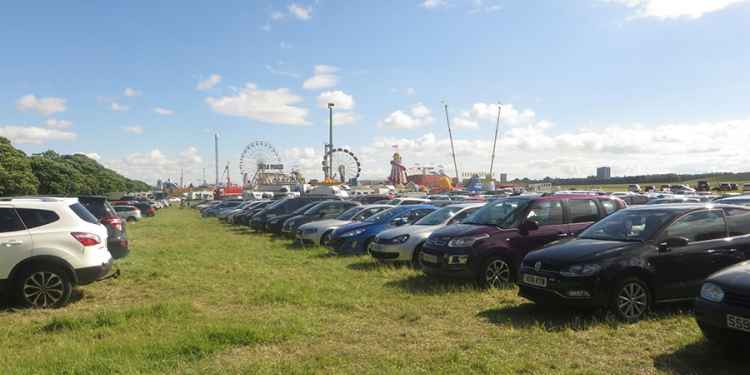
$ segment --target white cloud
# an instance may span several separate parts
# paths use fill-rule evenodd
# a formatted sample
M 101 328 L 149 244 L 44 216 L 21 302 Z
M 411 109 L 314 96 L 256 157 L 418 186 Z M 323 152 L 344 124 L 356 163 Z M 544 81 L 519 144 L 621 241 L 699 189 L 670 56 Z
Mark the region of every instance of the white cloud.
M 351 124 L 356 122 L 358 118 L 357 114 L 353 112 L 334 111 L 333 116 L 333 122 L 334 126 L 345 125 Z
M 124 95 L 128 97 L 133 97 L 141 95 L 141 92 L 132 88 L 126 88 L 124 91 Z
M 181 169 L 185 172 L 185 184 L 189 184 L 192 181 L 198 182 L 202 177 L 201 167 L 203 160 L 197 148 L 190 146 L 173 157 L 164 153 L 159 149 L 154 149 L 149 152 L 143 153 L 138 152 L 130 154 L 120 159 L 103 163 L 108 167 L 128 177 L 148 181 L 154 183 L 157 179 L 179 181 Z
M 283 88 L 272 90 L 261 90 L 253 83 L 248 83 L 236 95 L 216 98 L 210 97 L 206 98 L 207 104 L 216 112 L 231 116 L 245 117 L 250 119 L 273 124 L 300 125 L 308 125 L 306 118 L 308 114 L 308 109 L 295 106 L 295 104 L 301 102 L 302 98 L 292 93 L 289 89 Z
M 101 156 L 97 153 L 91 153 L 79 152 L 73 153 L 77 155 L 82 155 L 87 157 L 91 159 L 96 161 L 100 161 L 101 160 Z
M 457 128 L 474 129 L 479 129 L 481 122 L 490 123 L 494 126 L 497 120 L 498 109 L 498 105 L 489 103 L 477 102 L 469 110 L 461 111 L 458 116 L 453 117 L 452 122 Z M 536 116 L 534 112 L 528 109 L 520 111 L 515 108 L 512 104 L 504 104 L 501 111 L 500 118 L 502 126 L 515 126 L 526 125 L 532 123 L 536 120 Z
M 297 18 L 301 20 L 308 20 L 311 18 L 312 8 L 303 6 L 295 3 L 291 3 L 287 8 L 290 14 Z
M 303 82 L 303 88 L 310 90 L 324 89 L 336 86 L 338 83 L 338 78 L 335 73 L 339 70 L 337 67 L 326 65 L 316 65 L 314 68 L 314 75 Z
M 276 21 L 277 21 L 281 20 L 285 18 L 285 14 L 281 12 L 277 11 L 275 11 L 270 14 L 270 16 L 271 20 Z
M 323 92 L 318 96 L 317 101 L 320 108 L 327 108 L 328 103 L 334 103 L 334 110 L 338 109 L 343 110 L 350 110 L 354 108 L 355 102 L 352 96 L 340 90 L 334 91 L 327 91 Z
M 54 118 L 48 118 L 45 124 L 47 128 L 54 129 L 62 130 L 70 128 L 72 126 L 72 122 L 71 121 L 63 120 L 58 120 Z
M 421 7 L 428 9 L 433 9 L 446 6 L 448 1 L 444 0 L 423 0 L 420 4 Z
M 22 144 L 44 144 L 50 141 L 72 141 L 77 138 L 77 134 L 72 132 L 64 131 L 63 130 L 32 126 L 0 125 L 0 137 L 5 137 L 15 143 Z
M 214 74 L 216 73 L 210 75 L 207 79 L 200 81 L 196 86 L 196 90 L 200 91 L 204 91 L 212 88 L 218 84 L 220 82 L 222 77 L 218 74 Z
M 172 110 L 160 107 L 153 108 L 155 113 L 166 116 L 170 116 L 174 114 L 175 112 Z
M 423 103 L 417 103 L 411 107 L 409 113 L 399 110 L 393 112 L 377 125 L 381 127 L 395 129 L 411 129 L 428 126 L 434 121 L 430 110 Z
M 278 69 L 270 65 L 266 65 L 265 67 L 267 71 L 268 71 L 273 74 L 293 78 L 300 78 L 300 75 L 296 73 L 287 71 L 285 70 Z
M 415 89 L 410 87 L 405 90 L 405 94 L 409 96 L 412 96 L 416 94 L 416 90 Z
M 646 18 L 650 17 L 664 20 L 665 19 L 683 18 L 696 19 L 701 17 L 705 14 L 722 10 L 732 5 L 745 2 L 748 0 L 601 0 L 610 3 L 614 3 L 635 9 L 635 15 L 631 18 Z
M 121 103 L 116 102 L 112 102 L 111 105 L 111 110 L 117 112 L 121 112 L 128 111 L 129 109 L 129 107 L 119 104 Z
M 135 125 L 133 126 L 128 126 L 122 129 L 128 133 L 133 134 L 143 134 L 144 130 L 142 126 Z
M 33 110 L 43 115 L 48 116 L 58 112 L 62 112 L 66 110 L 66 99 L 55 97 L 38 98 L 32 94 L 21 97 L 16 104 L 16 108 L 20 111 L 26 111 Z

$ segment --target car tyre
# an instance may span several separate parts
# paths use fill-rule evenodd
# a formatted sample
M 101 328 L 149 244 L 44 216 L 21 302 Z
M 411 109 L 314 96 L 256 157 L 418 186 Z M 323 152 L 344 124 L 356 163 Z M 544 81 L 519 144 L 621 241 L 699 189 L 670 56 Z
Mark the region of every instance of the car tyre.
M 39 265 L 25 268 L 16 279 L 16 297 L 18 301 L 22 306 L 32 308 L 57 308 L 65 305 L 70 300 L 72 289 L 72 283 L 68 272 L 60 267 L 52 265 Z
M 364 253 L 365 255 L 369 255 L 370 253 L 370 248 L 372 244 L 374 241 L 374 237 L 372 237 L 365 240 L 364 245 Z
M 321 246 L 325 246 L 330 242 L 333 232 L 334 231 L 330 230 L 326 232 L 321 236 L 320 244 Z
M 135 217 L 131 216 L 126 219 L 126 221 L 130 223 L 136 222 L 138 220 Z
M 412 267 L 416 269 L 420 269 L 422 268 L 421 259 L 422 246 L 421 244 L 416 246 L 413 252 L 411 263 Z
M 632 323 L 640 320 L 650 312 L 652 299 L 650 287 L 638 277 L 627 277 L 620 281 L 615 289 L 611 299 L 610 306 L 611 311 L 621 320 L 625 322 Z
M 512 267 L 506 258 L 501 257 L 492 257 L 487 259 L 483 266 L 479 275 L 479 281 L 480 285 L 485 288 L 504 288 L 509 286 L 514 281 Z

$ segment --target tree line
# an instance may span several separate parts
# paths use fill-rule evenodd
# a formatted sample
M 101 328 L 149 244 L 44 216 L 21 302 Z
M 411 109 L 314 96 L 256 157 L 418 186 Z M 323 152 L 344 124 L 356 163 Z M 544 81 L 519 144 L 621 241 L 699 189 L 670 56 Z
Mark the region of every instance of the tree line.
M 668 183 L 683 183 L 688 181 L 701 180 L 715 180 L 731 182 L 750 180 L 750 172 L 742 172 L 738 173 L 728 172 L 717 172 L 713 173 L 689 174 L 673 174 L 675 173 L 631 176 L 614 177 L 603 179 L 592 176 L 585 178 L 556 178 L 546 177 L 540 180 L 530 180 L 528 179 L 518 180 L 518 182 L 532 183 L 541 182 L 549 182 L 555 185 L 594 185 L 617 184 L 645 184 Z
M 0 136 L 0 196 L 29 195 L 70 195 L 103 194 L 114 192 L 134 192 L 152 190 L 149 185 L 141 181 L 129 179 L 111 170 L 104 167 L 96 161 L 84 155 L 61 155 L 51 150 L 41 153 L 28 156 L 22 151 L 13 147 L 8 139 Z

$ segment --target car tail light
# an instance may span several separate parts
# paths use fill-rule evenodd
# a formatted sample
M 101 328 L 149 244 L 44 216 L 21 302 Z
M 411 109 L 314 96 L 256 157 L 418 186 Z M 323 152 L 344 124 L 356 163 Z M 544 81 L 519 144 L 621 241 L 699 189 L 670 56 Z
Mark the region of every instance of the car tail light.
M 101 243 L 101 239 L 98 235 L 90 233 L 78 232 L 73 232 L 70 234 L 84 246 L 84 247 L 97 245 Z
M 106 217 L 102 219 L 101 220 L 102 225 L 103 224 L 112 226 L 115 230 L 122 231 L 123 227 L 123 223 L 120 217 Z

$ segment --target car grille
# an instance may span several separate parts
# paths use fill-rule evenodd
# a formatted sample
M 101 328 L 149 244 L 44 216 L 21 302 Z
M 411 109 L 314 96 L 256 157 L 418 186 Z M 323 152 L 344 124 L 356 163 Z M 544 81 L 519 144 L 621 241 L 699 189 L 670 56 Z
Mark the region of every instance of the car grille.
M 743 293 L 738 293 L 735 291 L 725 291 L 724 303 L 731 305 L 743 307 L 750 308 L 750 295 Z
M 450 240 L 450 237 L 429 237 L 426 243 L 429 246 L 438 247 L 442 247 L 447 245 Z

